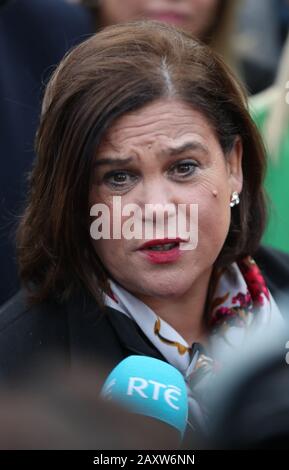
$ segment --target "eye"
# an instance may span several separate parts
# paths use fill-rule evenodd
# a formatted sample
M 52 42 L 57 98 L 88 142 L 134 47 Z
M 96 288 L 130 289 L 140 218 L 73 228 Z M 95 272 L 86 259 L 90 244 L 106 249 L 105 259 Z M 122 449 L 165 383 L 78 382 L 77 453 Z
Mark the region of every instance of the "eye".
M 110 186 L 115 189 L 124 189 L 130 186 L 135 183 L 138 177 L 132 173 L 124 170 L 116 170 L 108 173 L 104 175 L 103 180 L 106 185 Z
M 171 167 L 169 171 L 169 174 L 176 178 L 181 179 L 185 179 L 194 174 L 198 166 L 197 162 L 193 160 L 185 160 L 178 162 Z

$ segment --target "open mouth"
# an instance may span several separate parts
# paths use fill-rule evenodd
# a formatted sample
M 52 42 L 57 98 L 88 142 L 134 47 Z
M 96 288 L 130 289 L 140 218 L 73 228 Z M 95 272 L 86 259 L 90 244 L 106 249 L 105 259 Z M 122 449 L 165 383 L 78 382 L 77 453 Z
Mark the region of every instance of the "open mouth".
M 187 15 L 178 12 L 170 11 L 150 11 L 149 13 L 148 11 L 146 16 L 150 19 L 154 20 L 167 22 L 172 23 L 182 23 L 187 20 Z
M 179 242 L 173 242 L 175 243 L 171 243 L 156 245 L 149 247 L 145 248 L 148 249 L 151 251 L 169 251 L 179 246 Z
M 180 243 L 185 241 L 181 239 L 165 239 L 163 240 L 152 240 L 144 244 L 139 250 L 148 261 L 154 264 L 158 264 L 176 262 L 181 256 Z

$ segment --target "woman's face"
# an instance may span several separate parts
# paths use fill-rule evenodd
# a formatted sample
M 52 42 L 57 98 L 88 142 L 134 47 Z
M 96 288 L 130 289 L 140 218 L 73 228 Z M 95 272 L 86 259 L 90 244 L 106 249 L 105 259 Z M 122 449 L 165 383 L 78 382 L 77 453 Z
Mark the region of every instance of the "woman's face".
M 109 25 L 139 19 L 152 19 L 169 23 L 183 28 L 191 32 L 197 37 L 202 38 L 211 27 L 215 20 L 220 0 L 180 0 L 178 1 L 172 0 L 102 0 L 100 9 L 102 24 Z
M 234 147 L 229 155 L 225 157 L 215 134 L 207 119 L 199 112 L 181 101 L 164 99 L 152 103 L 135 112 L 128 113 L 119 118 L 107 132 L 98 149 L 94 164 L 90 194 L 90 206 L 100 203 L 105 204 L 109 211 L 110 216 L 107 220 L 111 231 L 109 239 L 93 240 L 94 247 L 103 264 L 114 279 L 135 295 L 163 298 L 182 296 L 212 270 L 213 265 L 224 244 L 229 229 L 231 213 L 230 198 L 233 191 L 241 192 L 242 184 L 242 172 L 241 168 L 242 148 L 240 138 L 236 139 Z M 113 239 L 113 223 L 120 214 L 122 226 L 130 217 L 122 212 L 123 207 L 132 203 L 141 209 L 140 223 L 145 234 L 145 227 L 158 224 L 157 217 L 151 217 L 150 212 L 146 213 L 147 204 L 159 205 L 160 210 L 168 204 L 175 208 L 184 207 L 187 220 L 186 228 L 190 227 L 190 204 L 198 205 L 198 242 L 196 248 L 180 250 L 180 245 L 173 249 L 170 254 L 149 249 L 140 249 L 145 242 L 160 237 L 129 238 L 123 235 L 118 239 Z M 122 209 L 114 212 L 113 203 L 115 196 L 119 196 Z M 164 217 L 165 230 L 169 227 L 170 215 Z M 178 227 L 177 236 L 184 239 L 182 229 Z M 168 238 L 169 233 L 165 231 L 162 238 Z

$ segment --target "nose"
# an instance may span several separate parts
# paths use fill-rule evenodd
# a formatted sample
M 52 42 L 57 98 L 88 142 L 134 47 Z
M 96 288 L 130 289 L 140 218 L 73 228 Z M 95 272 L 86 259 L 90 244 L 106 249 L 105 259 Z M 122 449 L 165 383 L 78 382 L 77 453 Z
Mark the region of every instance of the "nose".
M 163 220 L 167 223 L 176 216 L 177 197 L 173 190 L 172 185 L 164 177 L 156 175 L 148 181 L 143 183 L 141 191 L 139 195 L 139 204 L 142 210 L 142 218 L 143 222 L 156 224 L 158 220 Z
M 156 175 L 148 181 L 144 181 L 141 190 L 141 194 L 139 194 L 140 203 L 141 207 L 147 204 L 158 205 L 175 204 L 176 202 L 173 191 L 172 186 L 164 177 Z

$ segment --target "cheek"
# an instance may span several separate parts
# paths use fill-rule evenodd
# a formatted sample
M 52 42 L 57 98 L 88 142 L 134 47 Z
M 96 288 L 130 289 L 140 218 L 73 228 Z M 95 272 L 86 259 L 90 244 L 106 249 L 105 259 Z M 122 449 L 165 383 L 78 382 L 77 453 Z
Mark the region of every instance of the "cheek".
M 201 17 L 201 19 L 210 19 L 212 22 L 217 12 L 218 7 L 220 3 L 220 0 L 191 0 L 195 6 L 195 10 L 199 10 L 198 11 Z
M 194 17 L 195 27 L 196 32 L 201 35 L 206 33 L 211 27 L 214 22 L 217 11 L 218 3 L 220 3 L 216 0 L 199 0 L 197 3 L 197 7 L 195 6 L 194 10 L 198 10 L 198 15 Z M 195 0 L 192 2 L 195 3 Z
M 94 215 L 90 217 L 90 224 L 89 229 L 93 247 L 95 251 L 105 268 L 109 270 L 115 261 L 119 259 L 123 250 L 122 244 L 122 240 L 114 240 L 112 237 L 96 239 L 98 230 L 102 232 L 103 236 L 113 233 L 113 221 L 111 215 L 113 212 L 113 202 L 111 198 L 105 196 L 97 185 L 92 185 L 89 197 L 89 211 L 94 206 Z M 104 205 L 107 209 L 108 213 L 104 213 L 109 217 L 103 216 L 99 212 L 97 217 L 96 214 L 97 212 L 96 205 Z M 93 223 L 102 220 L 104 224 L 99 225 L 100 222 L 95 225 Z M 96 234 L 93 237 L 92 233 Z
M 123 266 L 126 266 L 126 261 L 125 240 L 101 239 L 93 242 L 93 246 L 103 265 L 108 271 L 114 274 L 123 269 Z
M 206 200 L 203 200 L 199 205 L 199 225 L 201 230 L 207 233 L 208 236 L 212 232 L 213 237 L 217 233 L 222 233 L 227 232 L 230 221 L 230 217 L 231 213 L 229 204 L 226 198 L 222 198 L 218 195 L 217 199 L 212 196 Z
M 103 17 L 106 23 L 111 24 L 127 21 L 134 20 L 138 16 L 139 10 L 139 0 L 126 0 L 122 1 L 118 0 L 107 0 L 102 2 L 102 6 L 101 8 Z
M 226 194 L 220 194 L 219 192 L 217 197 L 209 195 L 202 200 L 199 205 L 199 246 L 202 251 L 208 255 L 214 258 L 218 255 L 222 248 L 227 237 L 230 225 L 231 217 L 231 210 L 228 199 Z
M 230 225 L 231 218 L 230 195 L 228 187 L 225 180 L 220 181 L 207 181 L 192 190 L 187 200 L 189 200 L 193 203 L 198 205 L 198 241 L 197 250 L 203 253 L 205 257 L 214 258 L 221 249 L 227 236 Z M 217 190 L 217 196 L 212 195 L 214 190 Z
M 118 238 L 123 233 L 121 229 L 123 224 L 130 216 L 119 216 L 118 211 L 119 205 L 115 208 L 112 194 L 106 194 L 106 191 L 95 186 L 91 188 L 89 200 L 90 208 L 98 204 L 105 205 L 107 211 L 106 213 L 107 217 L 103 217 L 105 228 L 101 225 L 100 231 L 104 234 L 106 238 L 101 237 L 100 239 L 96 240 L 92 237 L 92 242 L 94 249 L 105 268 L 114 273 L 122 270 L 125 265 L 127 269 L 126 259 L 129 253 L 130 242 L 123 238 Z M 91 217 L 90 224 L 90 231 L 94 221 L 99 220 L 100 213 L 98 217 Z M 116 226 L 118 235 L 114 239 L 114 225 Z M 122 211 L 123 202 L 121 202 L 120 205 Z M 95 231 L 99 225 L 95 226 Z

